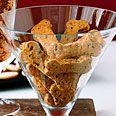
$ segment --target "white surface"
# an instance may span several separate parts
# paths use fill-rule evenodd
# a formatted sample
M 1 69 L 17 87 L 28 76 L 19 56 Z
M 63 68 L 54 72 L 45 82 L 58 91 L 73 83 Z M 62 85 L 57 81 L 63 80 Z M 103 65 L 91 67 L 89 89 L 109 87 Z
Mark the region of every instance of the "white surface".
M 112 42 L 108 48 L 107 49 L 105 53 L 97 66 L 88 83 L 83 90 L 80 95 L 81 98 L 92 98 L 94 101 L 96 111 L 97 115 L 98 116 L 116 116 L 116 42 Z M 0 98 L 22 98 L 37 98 L 36 94 L 34 92 L 31 88 L 22 88 L 20 89 L 15 89 L 7 91 L 1 91 L 0 94 Z

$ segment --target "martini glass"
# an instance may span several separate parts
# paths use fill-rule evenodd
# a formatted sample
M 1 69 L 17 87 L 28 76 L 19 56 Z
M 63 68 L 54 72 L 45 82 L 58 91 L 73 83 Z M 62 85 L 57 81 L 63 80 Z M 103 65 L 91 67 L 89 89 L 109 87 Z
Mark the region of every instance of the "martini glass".
M 92 7 L 72 5 L 55 5 L 51 6 L 35 6 L 18 9 L 16 11 L 15 24 L 15 28 L 11 30 L 9 22 L 7 22 L 7 19 L 3 21 L 6 22 L 4 26 L 1 26 L 1 28 L 6 35 L 8 40 L 6 40 L 10 47 L 13 53 L 16 57 L 20 65 L 32 87 L 36 93 L 41 104 L 46 113 L 47 116 L 68 116 L 76 101 L 81 91 L 88 81 L 99 60 L 107 47 L 109 45 L 116 33 L 116 14 L 115 12 L 104 9 Z M 67 70 L 63 71 L 66 67 L 59 66 L 63 70 L 58 70 L 55 66 L 56 64 L 66 58 L 70 60 L 69 56 L 73 59 L 80 57 L 74 52 L 76 51 L 74 46 L 69 55 L 69 49 L 68 49 L 64 53 L 63 49 L 59 52 L 60 48 L 55 47 L 57 52 L 54 52 L 54 44 L 48 42 L 55 38 L 60 42 L 63 37 L 68 38 L 68 37 L 72 38 L 77 37 L 80 42 L 81 38 L 86 36 L 92 37 L 94 34 L 94 38 L 99 39 L 99 37 L 103 37 L 102 45 L 100 45 L 100 49 L 98 53 L 94 56 L 91 55 L 91 59 L 88 65 L 84 63 L 87 70 L 82 73 L 81 75 L 79 71 L 83 69 L 80 64 L 79 66 L 72 69 L 72 70 L 68 67 L 70 71 L 67 74 Z M 65 26 L 66 22 L 71 19 L 86 20 L 90 25 L 90 29 L 97 29 L 97 36 L 95 31 L 85 32 L 83 33 L 81 32 L 77 34 L 62 34 L 65 30 Z M 31 30 L 37 23 L 43 19 L 47 19 L 51 21 L 53 32 L 56 34 L 47 34 L 48 32 L 41 34 L 36 33 L 32 33 Z M 53 63 L 55 61 L 51 67 L 51 68 L 47 67 L 49 64 L 44 64 L 52 59 Z M 56 56 L 53 58 L 51 58 L 50 53 L 54 53 Z M 45 44 L 40 43 L 47 38 L 47 40 Z M 68 45 L 55 44 L 61 46 L 66 46 Z M 83 50 L 86 45 L 86 42 L 82 48 Z M 41 41 L 36 41 L 39 37 Z M 38 54 L 42 55 L 38 59 Z M 31 55 L 29 53 L 32 49 Z M 48 73 L 44 71 L 47 69 Z M 43 32 L 45 29 L 43 26 Z M 34 52 L 33 49 L 37 49 Z M 78 52 L 81 54 L 83 52 Z M 93 53 L 97 51 L 93 51 Z M 77 72 L 73 71 L 76 70 Z M 52 74 L 55 73 L 55 77 L 54 74 Z

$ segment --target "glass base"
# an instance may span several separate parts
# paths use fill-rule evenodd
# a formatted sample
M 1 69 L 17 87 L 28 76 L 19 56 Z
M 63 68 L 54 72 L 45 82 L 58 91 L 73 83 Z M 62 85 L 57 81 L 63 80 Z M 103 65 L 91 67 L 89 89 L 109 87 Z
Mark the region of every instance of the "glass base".
M 20 108 L 20 105 L 14 101 L 12 100 L 0 99 L 0 115 L 3 116 L 8 116 L 15 115 L 19 112 Z
M 53 107 L 43 106 L 43 110 L 44 109 L 46 113 L 46 116 L 69 116 L 69 114 L 72 109 L 74 105 L 74 103 L 71 103 L 65 107 L 55 107 L 51 108 Z

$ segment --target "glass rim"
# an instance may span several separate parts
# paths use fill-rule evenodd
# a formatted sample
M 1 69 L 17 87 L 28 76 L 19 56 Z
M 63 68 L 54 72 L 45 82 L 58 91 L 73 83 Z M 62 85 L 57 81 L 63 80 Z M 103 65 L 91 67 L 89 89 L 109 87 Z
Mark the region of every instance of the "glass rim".
M 19 8 L 3 13 L 0 14 L 0 15 L 15 11 L 20 11 L 21 10 L 35 8 L 42 7 L 46 7 L 57 6 L 55 7 L 64 6 L 74 6 L 81 7 L 92 8 L 104 10 L 108 11 L 116 15 L 116 12 L 111 10 L 97 7 L 91 6 L 77 5 L 39 5 L 41 6 L 36 5 L 38 6 L 32 6 Z M 3 25 L 4 26 L 0 26 L 1 27 L 6 29 L 12 32 L 19 33 L 20 34 L 35 35 L 45 35 L 54 36 L 54 35 L 58 36 L 65 35 L 63 36 L 68 35 L 76 35 L 74 36 L 79 35 L 80 35 L 80 36 L 86 33 L 95 33 L 93 32 L 88 32 L 90 31 L 83 33 L 84 32 L 79 32 L 76 34 L 65 34 L 63 33 L 59 34 L 61 33 L 57 34 L 42 34 L 34 33 L 23 31 L 16 30 L 8 28 L 7 26 Z M 100 30 L 97 31 L 102 32 L 103 32 L 107 30 L 109 30 L 115 28 L 116 28 L 116 26 L 114 26 L 112 27 Z M 92 30 L 96 30 L 98 29 L 94 29 Z

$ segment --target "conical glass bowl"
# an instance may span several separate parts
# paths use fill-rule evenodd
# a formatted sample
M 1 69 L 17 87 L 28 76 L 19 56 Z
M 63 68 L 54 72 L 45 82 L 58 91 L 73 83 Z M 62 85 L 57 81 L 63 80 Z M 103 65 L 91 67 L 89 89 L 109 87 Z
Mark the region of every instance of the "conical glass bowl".
M 94 69 L 105 50 L 115 35 L 116 33 L 116 14 L 115 12 L 104 9 L 92 7 L 72 5 L 65 5 L 61 6 L 57 5 L 55 6 L 37 6 L 22 8 L 16 10 L 15 24 L 15 28 L 14 30 L 10 28 L 10 25 L 6 18 L 4 21 L 5 25 L 0 28 L 5 32 L 7 36 L 7 40 L 6 40 L 17 59 L 26 76 L 32 87 L 35 91 L 37 93 L 38 99 L 42 105 L 45 111 L 47 116 L 68 116 L 76 101 L 82 89 L 85 85 L 89 79 Z

